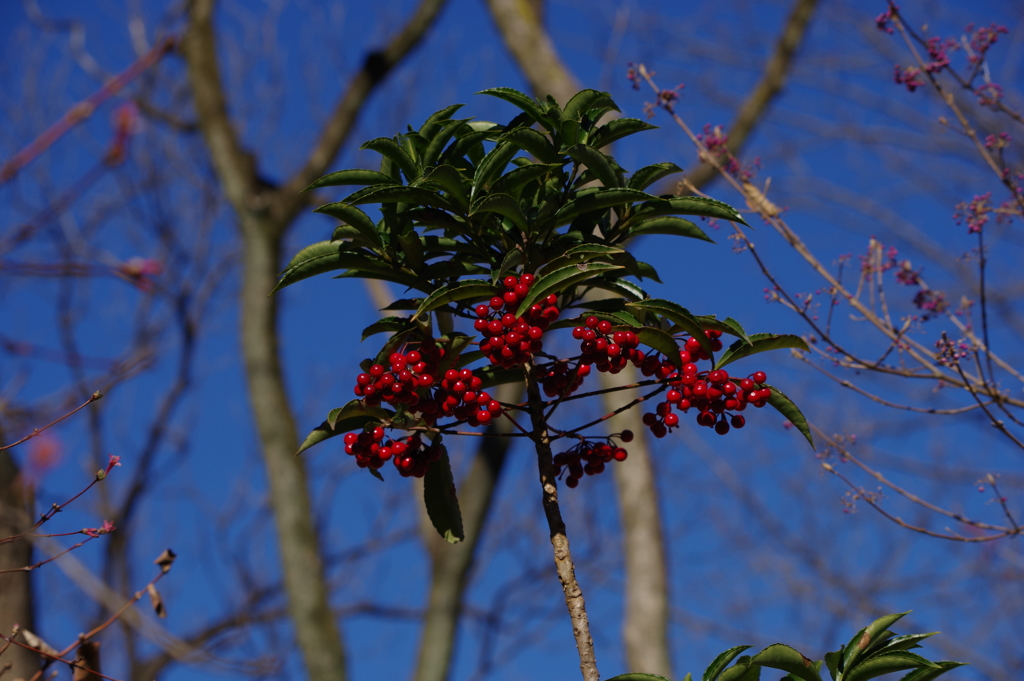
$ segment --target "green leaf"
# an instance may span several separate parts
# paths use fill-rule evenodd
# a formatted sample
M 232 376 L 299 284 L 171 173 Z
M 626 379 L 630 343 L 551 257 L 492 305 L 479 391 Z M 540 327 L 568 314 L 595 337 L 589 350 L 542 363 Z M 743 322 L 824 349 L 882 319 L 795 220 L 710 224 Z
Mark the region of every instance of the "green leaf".
M 718 678 L 728 665 L 741 653 L 752 646 L 742 645 L 731 648 L 718 655 L 708 667 L 702 676 L 701 681 L 717 681 Z
M 617 326 L 621 326 L 624 331 L 627 327 L 631 330 L 636 330 L 643 326 L 641 322 L 636 317 L 625 311 L 614 311 L 616 312 L 595 310 L 592 309 L 582 317 L 588 316 L 592 314 L 600 319 L 605 319 Z M 581 323 L 573 322 L 570 326 L 577 327 Z
M 603 189 L 578 197 L 562 206 L 555 214 L 552 219 L 555 227 L 570 223 L 582 214 L 650 199 L 651 195 L 636 190 L 621 188 Z
M 366 338 L 379 333 L 403 331 L 410 327 L 411 321 L 408 317 L 389 316 L 381 319 L 375 322 L 364 329 L 362 333 L 361 341 L 365 341 Z
M 445 355 L 438 364 L 438 370 L 437 375 L 441 375 L 448 369 L 455 365 L 461 355 L 463 350 L 471 344 L 474 338 L 462 333 L 456 332 L 446 336 L 442 336 L 440 345 L 446 350 Z
M 759 681 L 761 666 L 757 665 L 753 665 L 749 663 L 749 657 L 745 656 L 736 665 L 725 670 L 718 681 Z
M 473 373 L 481 379 L 482 383 L 481 387 L 485 389 L 500 385 L 516 383 L 521 383 L 524 379 L 522 370 L 520 368 L 504 369 L 494 365 L 490 365 L 474 371 Z
M 511 103 L 521 109 L 535 120 L 551 130 L 553 130 L 550 119 L 544 112 L 540 104 L 525 94 L 511 88 L 501 87 L 486 89 L 476 93 L 497 97 Z
M 620 118 L 608 122 L 592 133 L 589 142 L 593 146 L 599 148 L 604 147 L 619 139 L 635 133 L 648 130 L 657 129 L 657 127 L 639 119 L 629 118 Z
M 398 166 L 404 174 L 407 182 L 413 181 L 420 175 L 420 171 L 413 159 L 401 145 L 391 138 L 381 137 L 369 141 L 363 144 L 359 149 L 368 149 L 379 153 L 390 160 Z
M 805 417 L 796 405 L 784 394 L 778 388 L 766 384 L 765 387 L 771 388 L 771 395 L 768 400 L 769 404 L 790 421 L 807 440 L 814 449 L 814 443 L 808 423 Z
M 921 667 L 944 671 L 939 666 L 923 657 L 906 651 L 894 651 L 864 660 L 859 663 L 854 662 L 853 667 L 847 667 L 843 674 L 843 681 L 865 681 L 882 675 L 904 670 L 921 668 Z
M 894 623 L 910 612 L 904 612 L 887 615 L 877 619 L 856 634 L 844 648 L 841 668 L 845 676 L 857 659 Z M 802 415 L 793 403 L 789 401 L 799 418 L 804 419 Z M 782 412 L 780 408 L 769 400 L 773 407 Z M 804 434 L 810 442 L 810 436 L 809 432 Z M 772 397 L 777 391 L 772 387 Z M 798 424 L 790 418 L 791 423 Z
M 303 191 L 309 191 L 317 188 L 329 186 L 362 185 L 393 184 L 395 179 L 385 174 L 374 170 L 358 169 L 348 169 L 331 173 L 316 180 Z
M 752 657 L 751 663 L 784 671 L 806 681 L 821 681 L 820 675 L 812 661 L 794 649 L 786 645 L 780 643 L 771 645 Z
M 698 239 L 715 243 L 698 225 L 685 219 L 672 216 L 660 216 L 637 223 L 631 220 L 632 226 L 628 228 L 627 239 L 649 234 L 656 234 L 676 236 Z
M 328 418 L 319 426 L 309 433 L 296 453 L 296 456 L 316 444 L 336 436 L 362 428 L 368 423 L 378 421 L 389 418 L 392 413 L 379 407 L 368 407 L 361 399 L 355 399 L 340 408 L 336 408 L 329 413 Z
M 683 170 L 675 164 L 670 162 L 664 162 L 643 167 L 634 173 L 627 183 L 627 187 L 633 189 L 642 191 L 655 182 L 669 175 L 683 172 Z
M 612 280 L 600 278 L 588 283 L 589 286 L 610 292 L 621 296 L 625 299 L 631 301 L 637 301 L 649 298 L 649 295 L 638 285 L 633 282 L 622 279 L 616 279 Z
M 508 142 L 529 153 L 544 164 L 552 164 L 563 165 L 562 156 L 546 136 L 530 127 L 520 127 L 507 132 L 500 138 L 500 142 Z
M 437 132 L 451 117 L 455 113 L 465 105 L 462 104 L 453 104 L 438 111 L 428 117 L 419 130 L 419 134 L 426 139 L 431 139 L 435 136 Z
M 470 210 L 470 217 L 482 213 L 497 213 L 509 219 L 518 227 L 525 232 L 529 231 L 529 226 L 517 200 L 508 194 L 491 193 L 476 201 Z
M 664 317 L 698 340 L 705 351 L 710 356 L 714 356 L 710 340 L 706 336 L 702 324 L 686 309 L 671 301 L 663 299 L 650 299 L 627 304 L 627 307 L 653 312 Z
M 838 669 L 842 659 L 842 649 L 832 652 L 826 653 L 824 657 L 824 661 L 828 669 L 833 680 L 834 681 L 838 678 L 839 673 Z
M 346 202 L 357 205 L 371 203 L 407 203 L 415 205 L 431 206 L 454 212 L 457 210 L 452 203 L 438 193 L 421 187 L 409 186 L 391 186 L 389 187 L 382 187 L 361 195 L 356 198 L 347 197 Z
M 544 266 L 544 272 L 550 272 L 572 264 L 595 260 L 603 258 L 607 259 L 625 253 L 621 248 L 602 244 L 583 243 L 572 247 L 565 251 L 563 255 L 556 257 Z
M 645 262 L 634 260 L 630 254 L 631 261 L 625 264 L 630 274 L 637 277 L 642 280 L 643 278 L 650 279 L 658 283 L 663 283 L 653 265 Z M 620 260 L 617 264 L 623 264 Z
M 632 329 L 637 335 L 641 343 L 650 347 L 662 353 L 671 362 L 680 369 L 682 365 L 679 354 L 679 348 L 673 337 L 662 329 L 651 327 L 643 327 L 638 330 Z M 627 330 L 627 327 L 622 327 L 615 330 Z
M 901 678 L 900 681 L 932 681 L 947 672 L 958 667 L 967 665 L 966 663 L 951 661 L 937 661 L 933 663 L 939 668 L 922 668 L 911 672 Z
M 592 109 L 603 107 L 610 108 L 616 111 L 620 111 L 609 93 L 591 89 L 585 89 L 578 92 L 568 101 L 563 110 L 563 114 L 566 119 L 581 121 L 584 115 Z
M 459 127 L 469 120 L 464 118 L 463 120 L 452 120 L 442 123 L 440 129 L 428 140 L 430 140 L 422 155 L 422 162 L 424 167 L 428 167 L 436 162 L 445 146 Z
M 413 316 L 413 320 L 425 313 L 438 308 L 450 302 L 472 298 L 480 299 L 493 297 L 495 290 L 494 285 L 485 280 L 463 280 L 441 287 L 435 291 L 423 301 Z
M 523 252 L 518 249 L 514 249 L 507 252 L 499 268 L 492 271 L 491 278 L 492 283 L 496 286 L 498 281 L 504 277 L 506 273 L 518 266 L 523 262 Z
M 622 674 L 607 680 L 608 681 L 671 681 L 664 677 L 656 674 L 631 672 L 629 673 Z
M 356 230 L 378 248 L 383 247 L 383 241 L 373 221 L 360 209 L 343 201 L 322 206 L 313 211 L 332 216 L 344 222 Z
M 489 191 L 493 182 L 501 176 L 511 159 L 519 150 L 516 145 L 508 142 L 501 142 L 487 154 L 477 167 L 474 176 L 471 197 L 475 197 L 479 193 Z
M 741 338 L 728 347 L 719 359 L 715 367 L 717 369 L 745 357 L 763 352 L 785 348 L 795 348 L 810 352 L 803 339 L 793 334 L 774 334 L 760 333 L 751 335 L 748 342 Z
M 741 325 L 735 320 L 728 316 L 725 320 L 718 320 L 715 315 L 701 315 L 696 317 L 705 330 L 715 330 L 742 338 L 748 343 L 750 343 L 750 339 Z
M 492 192 L 503 193 L 513 194 L 524 185 L 562 167 L 560 163 L 544 164 L 538 163 L 517 168 L 502 176 L 492 184 Z
M 419 272 L 423 269 L 424 261 L 423 245 L 418 234 L 413 231 L 409 231 L 399 235 L 397 240 L 405 257 L 405 263 L 409 268 L 415 272 Z
M 725 203 L 703 197 L 693 196 L 679 197 L 657 198 L 644 204 L 637 209 L 633 220 L 644 220 L 648 217 L 660 215 L 691 215 L 728 220 L 749 226 L 736 209 Z
M 381 309 L 382 311 L 405 310 L 417 310 L 424 299 L 422 298 L 407 298 L 405 299 L 400 299 Z
M 428 517 L 439 534 L 449 543 L 456 543 L 465 539 L 462 520 L 453 477 L 446 449 L 437 441 L 433 445 L 441 448 L 441 457 L 429 466 L 424 477 L 424 500 Z
M 372 271 L 390 270 L 377 261 L 365 256 L 344 251 L 344 243 L 324 241 L 308 246 L 299 252 L 280 275 L 279 282 L 272 293 L 289 285 L 318 274 L 339 269 L 361 269 Z M 395 276 L 402 277 L 402 273 L 394 272 Z
M 868 649 L 868 653 L 872 656 L 884 652 L 895 650 L 906 650 L 919 647 L 918 642 L 934 635 L 939 632 L 931 632 L 927 633 L 903 635 L 904 636 L 897 636 L 887 641 L 880 639 L 876 651 L 874 646 Z
M 379 470 L 371 467 L 366 468 L 367 472 L 377 479 L 383 482 L 385 477 L 381 474 Z
M 429 182 L 439 185 L 463 210 L 468 206 L 469 201 L 461 174 L 456 168 L 446 163 L 432 168 L 417 184 Z
M 566 154 L 595 173 L 604 186 L 610 188 L 616 188 L 621 186 L 620 178 L 612 167 L 607 156 L 593 147 L 583 144 L 577 144 L 566 149 Z
M 622 267 L 600 262 L 592 262 L 564 267 L 546 274 L 535 281 L 530 291 L 520 304 L 516 316 L 523 316 L 532 304 L 552 293 L 558 293 L 575 285 L 580 282 L 610 271 L 622 269 Z
M 560 140 L 563 148 L 572 146 L 578 144 L 581 140 L 581 127 L 579 121 L 569 120 L 564 120 L 559 124 Z

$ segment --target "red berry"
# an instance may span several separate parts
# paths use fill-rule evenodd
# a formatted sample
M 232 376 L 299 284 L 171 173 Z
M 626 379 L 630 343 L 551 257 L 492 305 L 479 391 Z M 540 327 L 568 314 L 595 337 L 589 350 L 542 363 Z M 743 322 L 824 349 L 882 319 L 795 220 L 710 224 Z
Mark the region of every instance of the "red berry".
M 478 317 L 483 318 L 487 316 L 490 312 L 490 307 L 486 304 L 478 304 L 475 308 L 475 312 Z
M 670 413 L 665 415 L 664 420 L 664 425 L 670 427 L 674 427 L 678 425 L 679 419 L 678 415 L 674 413 Z
M 476 418 L 481 424 L 485 425 L 489 423 L 492 419 L 492 415 L 489 411 L 485 410 L 480 410 L 476 412 Z
M 496 310 L 501 308 L 504 304 L 504 301 L 502 297 L 495 296 L 491 298 L 490 303 L 490 307 Z
M 346 445 L 352 445 L 356 443 L 358 439 L 358 434 L 349 432 L 351 433 L 346 433 L 343 439 Z
M 522 283 L 518 283 L 514 288 L 514 292 L 522 299 L 528 294 L 529 290 L 529 286 Z
M 510 275 L 505 278 L 503 282 L 504 286 L 508 289 L 514 289 L 519 282 L 518 278 Z
M 372 382 L 372 377 L 368 374 L 364 373 L 360 373 L 357 377 L 357 385 L 364 386 Z
M 699 352 L 701 346 L 699 341 L 695 338 L 692 337 L 687 340 L 685 344 L 685 348 L 688 352 L 693 353 Z
M 761 371 L 756 371 L 751 377 L 754 382 L 761 384 L 765 383 L 767 379 L 765 372 Z
M 585 326 L 590 329 L 593 329 L 597 327 L 600 321 L 597 317 L 591 316 L 586 318 L 585 322 Z
M 717 422 L 715 426 L 715 431 L 720 435 L 724 435 L 728 433 L 730 429 L 729 423 L 723 418 L 722 420 Z
M 520 276 L 520 282 L 528 286 L 532 285 L 536 279 L 534 275 L 530 273 L 526 273 Z
M 557 295 L 552 293 L 545 297 L 544 302 L 549 306 L 554 306 L 557 302 Z
M 371 376 L 376 377 L 381 377 L 385 372 L 385 367 L 379 364 L 375 364 L 370 367 L 369 372 Z
M 657 438 L 663 438 L 667 433 L 667 429 L 665 425 L 661 423 L 655 423 L 651 428 L 652 434 Z
M 514 306 L 519 300 L 519 298 L 514 291 L 506 291 L 503 295 L 503 302 L 509 306 Z
M 620 437 L 621 441 L 627 443 L 631 442 L 634 438 L 634 433 L 628 429 L 621 432 Z
M 739 429 L 743 428 L 745 424 L 745 418 L 741 415 L 737 414 L 732 416 L 731 423 L 733 428 Z
M 601 333 L 605 334 L 609 333 L 612 329 L 612 324 L 607 320 L 600 320 L 597 325 L 597 330 Z

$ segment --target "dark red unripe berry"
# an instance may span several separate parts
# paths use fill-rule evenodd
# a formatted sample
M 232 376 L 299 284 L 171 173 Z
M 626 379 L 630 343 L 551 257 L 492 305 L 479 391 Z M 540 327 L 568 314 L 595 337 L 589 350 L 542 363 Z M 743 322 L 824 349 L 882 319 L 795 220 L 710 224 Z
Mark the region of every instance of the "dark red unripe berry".
M 728 433 L 730 429 L 729 423 L 723 418 L 722 420 L 718 421 L 715 427 L 715 431 L 720 435 L 724 435 Z
M 733 428 L 739 429 L 743 428 L 745 424 L 745 418 L 741 415 L 737 414 L 732 416 L 731 423 Z
M 621 432 L 620 437 L 621 441 L 627 443 L 631 442 L 634 438 L 634 433 L 628 429 Z
M 574 488 L 578 486 L 578 478 L 572 477 L 567 477 L 565 483 L 568 488 Z
M 657 415 L 648 412 L 643 415 L 642 420 L 643 423 L 648 426 L 654 426 L 657 422 Z
M 661 423 L 655 423 L 651 428 L 652 434 L 657 438 L 663 438 L 667 433 L 667 429 L 665 425 Z

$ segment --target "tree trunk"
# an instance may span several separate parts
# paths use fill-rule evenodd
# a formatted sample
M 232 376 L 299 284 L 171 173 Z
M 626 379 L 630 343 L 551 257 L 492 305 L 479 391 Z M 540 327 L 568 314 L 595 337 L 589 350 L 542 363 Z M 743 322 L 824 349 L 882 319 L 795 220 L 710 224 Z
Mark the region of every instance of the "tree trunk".
M 0 451 L 0 539 L 18 534 L 31 524 L 31 515 L 19 470 L 8 451 Z M 33 609 L 30 572 L 14 572 L 0 575 L 0 633 L 9 637 L 15 624 L 34 632 Z M 38 655 L 19 646 L 11 645 L 0 659 L 0 671 L 8 662 L 13 666 L 3 674 L 11 679 L 30 678 L 40 667 Z M 24 567 L 32 564 L 32 545 L 26 538 L 0 545 L 0 571 Z

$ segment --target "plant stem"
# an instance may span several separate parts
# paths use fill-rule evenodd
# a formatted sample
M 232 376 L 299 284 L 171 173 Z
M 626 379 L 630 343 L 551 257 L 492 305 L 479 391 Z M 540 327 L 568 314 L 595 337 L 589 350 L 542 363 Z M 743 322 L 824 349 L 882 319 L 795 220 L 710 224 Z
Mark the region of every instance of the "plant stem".
M 564 521 L 560 512 L 550 439 L 544 414 L 544 404 L 533 371 L 533 363 L 526 363 L 524 367 L 529 409 L 533 431 L 531 436 L 534 441 L 537 454 L 543 506 L 548 524 L 557 572 L 563 588 L 565 602 L 571 619 L 580 662 L 580 668 L 584 681 L 600 681 L 583 595 L 576 578 Z

